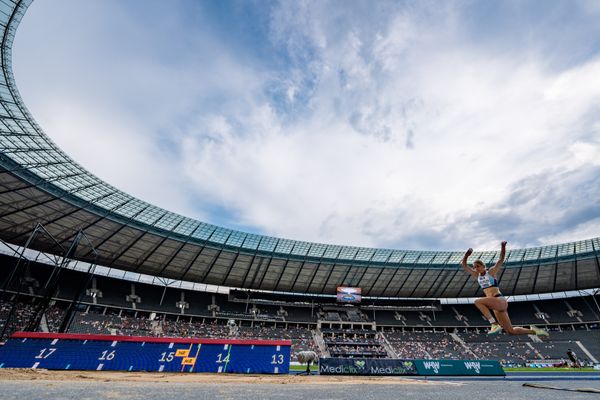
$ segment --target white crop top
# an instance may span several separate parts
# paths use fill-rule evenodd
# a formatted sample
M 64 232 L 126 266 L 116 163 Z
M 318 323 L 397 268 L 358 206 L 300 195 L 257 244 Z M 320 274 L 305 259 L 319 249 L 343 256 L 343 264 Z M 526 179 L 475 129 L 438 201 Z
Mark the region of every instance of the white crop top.
M 479 284 L 482 289 L 485 289 L 491 287 L 497 287 L 498 285 L 498 280 L 489 274 L 489 271 L 486 270 L 485 274 L 481 275 L 482 274 L 478 275 L 477 279 Z

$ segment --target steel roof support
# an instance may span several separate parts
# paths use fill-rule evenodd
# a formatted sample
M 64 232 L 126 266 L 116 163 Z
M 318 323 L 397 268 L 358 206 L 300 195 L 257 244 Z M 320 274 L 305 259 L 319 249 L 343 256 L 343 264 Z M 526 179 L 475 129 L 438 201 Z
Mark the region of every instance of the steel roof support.
M 212 260 L 209 266 L 206 270 L 201 279 L 202 282 L 204 282 L 214 266 L 217 260 L 220 256 L 223 251 L 224 244 L 224 242 L 225 244 L 231 235 L 231 230 L 230 232 L 226 239 L 224 240 L 223 247 L 220 248 L 215 256 Z
M 530 293 L 534 293 L 535 291 L 535 287 L 537 282 L 537 278 L 539 273 L 540 267 L 540 265 L 538 265 L 535 272 L 531 290 L 529 290 Z
M 296 273 L 293 281 L 291 287 L 291 291 L 294 288 L 297 282 L 298 277 L 299 277 L 301 272 L 304 267 L 306 260 L 306 256 L 302 261 Z
M 32 204 L 28 206 L 20 208 L 17 208 L 13 210 L 0 214 L 0 219 L 8 217 L 13 215 L 16 214 L 24 212 L 36 207 L 45 205 L 46 204 L 55 201 L 59 201 L 59 199 L 51 197 L 51 198 L 45 200 L 41 202 Z M 45 196 L 39 196 L 42 197 L 47 197 Z
M 253 254 L 247 269 L 242 280 L 242 286 L 246 285 L 245 284 L 251 269 L 252 269 L 252 265 L 253 265 L 256 259 L 258 252 L 257 254 L 257 250 L 255 250 Z
M 161 238 L 157 244 L 150 250 L 148 252 L 141 262 L 136 262 L 137 266 L 133 271 L 137 272 L 139 268 L 143 266 L 148 260 L 156 251 L 159 247 L 161 247 L 168 238 L 168 236 L 166 236 Z
M 306 287 L 306 292 L 311 287 L 315 277 L 316 277 L 317 274 L 322 263 L 317 263 L 319 264 L 314 264 L 316 265 L 315 270 L 310 279 L 307 286 Z
M 462 292 L 471 278 L 470 274 L 466 274 L 465 272 L 465 279 L 461 288 L 457 291 L 455 296 L 451 296 L 454 297 L 459 297 L 460 293 L 462 293 Z
M 238 252 L 236 252 L 234 257 L 231 263 L 228 268 L 227 272 L 224 277 L 221 283 L 221 286 L 225 285 L 233 268 L 240 254 L 239 250 Z
M 132 240 L 131 241 L 116 257 L 112 257 L 111 261 L 104 267 L 111 268 L 114 263 L 128 251 L 144 237 L 147 233 L 147 231 L 142 231 L 137 237 Z M 113 236 L 115 235 L 111 235 L 111 239 Z M 104 241 L 103 244 L 105 243 Z
M 134 270 L 136 273 L 140 267 L 144 265 L 147 261 L 156 251 L 159 247 L 163 245 L 166 240 L 171 238 L 172 229 L 168 234 L 162 237 L 158 244 L 154 246 L 152 250 L 148 252 L 147 256 L 144 258 L 142 262 L 138 263 L 138 266 Z M 184 218 L 183 218 L 173 227 L 173 231 L 175 229 L 183 222 Z M 156 225 L 163 217 L 167 215 L 165 212 L 153 225 Z M 177 254 L 181 248 L 185 245 L 185 241 L 182 246 L 178 247 L 180 248 L 173 253 Z M 161 273 L 164 271 L 165 267 L 163 266 L 160 271 Z M 169 259 L 171 260 L 174 258 L 172 257 Z
M 162 274 L 171 263 L 179 254 L 181 251 L 188 243 L 187 241 L 182 241 L 177 249 L 173 253 L 169 259 L 165 262 L 161 268 L 157 273 L 158 274 Z
M 281 273 L 280 273 L 273 290 L 276 290 L 280 283 L 281 279 L 283 276 L 288 265 L 289 261 L 289 257 L 286 259 L 282 269 Z M 228 272 L 229 274 L 229 271 Z
M 119 233 L 125 228 L 130 226 L 123 224 L 119 227 L 119 228 L 100 242 L 95 248 L 98 250 L 106 243 Z M 144 208 L 143 208 L 134 215 L 133 216 L 129 218 L 128 222 L 132 221 L 134 218 L 144 211 L 149 207 L 149 205 Z M 147 231 L 141 231 L 142 235 L 140 237 L 146 234 Z M 84 255 L 84 257 L 85 257 L 89 256 L 89 252 Z
M 89 229 L 95 225 L 106 219 L 114 210 L 127 204 L 132 200 L 130 199 L 124 202 L 123 202 L 109 210 L 108 210 L 100 216 L 95 219 L 91 222 L 87 223 L 87 225 L 81 229 L 85 231 Z M 106 197 L 113 195 L 114 193 L 109 194 L 93 200 L 98 201 Z M 72 239 L 75 235 L 74 233 L 73 235 L 66 237 L 62 242 Z M 97 214 L 90 212 L 90 214 L 96 216 Z M 121 228 L 125 226 L 126 225 L 122 225 Z
M 59 328 L 59 333 L 63 333 L 68 331 L 73 321 L 77 305 L 81 303 L 82 300 L 87 288 L 92 280 L 93 279 L 98 255 L 92 243 L 84 232 L 80 230 L 79 240 L 76 240 L 77 244 L 72 254 L 75 254 L 76 249 L 80 244 L 83 239 L 91 249 L 94 256 L 94 261 L 90 263 L 86 275 L 87 279 L 81 281 L 81 283 L 64 315 L 63 319 Z
M 409 272 L 402 283 L 399 287 L 397 291 L 394 296 L 395 297 L 399 297 L 399 294 L 404 287 L 404 286 L 409 279 L 412 274 L 415 270 L 415 268 L 411 268 Z
M 447 275 L 451 273 L 451 271 L 447 269 L 440 269 L 438 274 L 434 280 L 433 279 L 433 284 L 427 291 L 423 297 L 430 297 L 430 293 L 435 293 L 440 287 L 445 280 L 446 282 Z M 443 273 L 443 278 L 442 276 Z
M 455 278 L 459 272 L 463 272 L 458 269 L 456 269 L 455 268 L 454 273 L 450 279 L 445 280 L 446 283 L 443 290 L 440 291 L 440 297 L 443 297 L 443 295 L 448 289 L 450 284 Z M 447 270 L 450 271 L 452 270 Z
M 250 287 L 252 288 L 256 288 L 255 283 L 257 277 L 259 272 L 263 266 L 264 262 L 268 259 L 266 257 L 262 257 L 262 255 L 259 260 L 258 264 L 255 269 L 250 283 Z
M 178 279 L 183 280 L 186 275 L 189 271 L 198 258 L 202 252 L 204 248 L 204 246 L 197 251 L 195 255 L 190 261 L 187 265 L 180 277 L 181 278 Z
M 395 270 L 392 276 L 387 282 L 385 286 L 381 292 L 381 296 L 384 296 L 385 293 L 389 287 L 391 283 L 396 277 L 396 276 L 400 270 L 400 267 L 395 267 Z
M 324 281 L 323 285 L 320 290 L 321 293 L 323 293 L 328 284 L 334 270 L 337 264 L 334 261 L 331 265 L 331 269 L 327 275 L 327 277 Z M 344 278 L 342 278 L 338 284 L 339 285 L 343 285 L 344 282 L 353 266 L 351 263 L 348 267 L 344 276 Z M 316 271 L 315 273 L 315 277 L 317 275 Z M 312 284 L 312 279 L 311 281 L 311 286 Z M 310 284 L 309 287 L 310 289 Z
M 356 287 L 361 287 L 362 290 L 362 285 L 361 283 L 364 278 L 365 275 L 368 269 L 366 266 L 364 267 L 362 267 L 362 275 L 361 273 L 360 279 L 359 277 L 356 283 L 357 284 L 350 285 Z M 360 268 L 361 268 L 361 267 L 357 267 Z
M 411 294 L 407 297 L 412 297 L 414 293 L 427 274 L 428 272 L 428 270 L 426 269 L 423 270 L 425 271 L 419 280 L 416 284 L 411 292 Z
M 273 260 L 273 256 L 269 256 L 268 259 L 268 263 L 265 268 L 264 272 L 261 277 L 259 283 L 258 287 L 259 289 L 262 288 L 263 282 L 268 273 L 269 270 L 271 266 L 271 264 Z
M 64 218 L 72 215 L 77 212 L 81 210 L 80 208 L 76 208 L 71 210 L 71 211 L 67 213 L 61 212 L 61 214 L 49 221 L 44 221 L 44 225 L 50 227 L 51 225 Z M 29 230 L 21 233 L 10 238 L 12 239 L 9 240 L 13 241 L 22 236 L 30 234 L 33 230 Z M 62 245 L 65 240 L 64 240 L 60 242 Z M 56 200 L 58 199 L 53 199 Z
M 380 267 L 380 270 L 373 282 L 370 286 L 368 290 L 365 291 L 365 295 L 370 295 L 371 292 L 373 288 L 378 281 L 382 274 L 385 269 L 385 267 Z M 366 268 L 368 268 L 367 266 Z M 371 268 L 373 268 L 372 266 Z
M 523 266 L 519 267 L 513 288 L 510 294 L 508 295 L 515 295 L 516 288 Z

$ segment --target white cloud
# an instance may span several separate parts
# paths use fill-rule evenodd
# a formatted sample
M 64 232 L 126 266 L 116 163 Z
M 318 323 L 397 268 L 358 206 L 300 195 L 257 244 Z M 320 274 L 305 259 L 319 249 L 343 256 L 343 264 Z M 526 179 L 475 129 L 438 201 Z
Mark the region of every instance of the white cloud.
M 259 84 L 261 74 L 252 72 L 251 67 L 242 65 L 228 53 L 219 50 L 222 46 L 218 38 L 211 38 L 198 32 L 198 37 L 187 37 L 180 27 L 182 23 L 182 10 L 172 6 L 167 14 L 161 12 L 159 3 L 151 7 L 162 23 L 160 31 L 151 26 L 152 17 L 133 14 L 122 3 L 106 1 L 86 4 L 64 1 L 52 4 L 41 2 L 32 4 L 21 24 L 14 45 L 14 69 L 18 87 L 26 104 L 38 122 L 55 143 L 77 162 L 105 181 L 135 196 L 167 209 L 206 220 L 212 217 L 204 210 L 208 205 L 196 199 L 187 179 L 182 174 L 176 135 L 182 129 L 188 129 L 187 119 L 199 108 L 211 109 L 204 104 L 199 104 L 199 99 L 208 103 L 213 96 L 229 97 L 234 102 L 242 91 L 250 96 Z M 205 54 L 212 54 L 209 61 L 205 60 Z
M 493 213 L 511 193 L 512 185 L 525 177 L 581 159 L 581 148 L 576 154 L 565 151 L 573 141 L 586 134 L 591 122 L 585 116 L 599 103 L 600 85 L 588 84 L 600 75 L 600 63 L 595 59 L 566 71 L 552 72 L 545 69 L 543 59 L 520 59 L 520 51 L 501 55 L 453 41 L 454 14 L 437 27 L 417 18 L 416 22 L 405 14 L 392 19 L 373 40 L 358 36 L 359 27 L 351 26 L 342 33 L 331 20 L 340 16 L 303 8 L 277 14 L 274 25 L 287 28 L 281 33 L 291 52 L 303 57 L 307 46 L 316 53 L 306 74 L 316 74 L 316 88 L 311 88 L 310 114 L 288 127 L 269 114 L 260 130 L 245 122 L 247 137 L 227 136 L 218 146 L 192 152 L 190 158 L 203 165 L 192 172 L 213 199 L 233 207 L 246 225 L 257 226 L 270 233 L 304 239 L 351 244 L 456 248 L 471 241 L 480 246 L 491 246 L 503 238 L 487 226 L 483 233 L 477 223 L 461 229 L 452 228 L 473 214 Z M 549 214 L 541 217 L 533 212 L 520 215 L 520 224 L 535 224 L 537 218 L 553 218 L 553 210 L 546 210 Z M 527 240 L 531 244 L 544 239 L 537 237 Z
M 600 218 L 594 218 L 570 228 L 568 228 L 563 231 L 554 233 L 550 232 L 546 235 L 541 237 L 540 241 L 547 243 L 564 243 L 574 241 L 583 240 L 598 236 L 598 228 L 600 225 Z
M 158 205 L 208 220 L 216 218 L 205 211 L 215 205 L 230 210 L 230 224 L 249 227 L 273 235 L 332 243 L 405 248 L 457 249 L 465 246 L 495 247 L 501 239 L 511 240 L 514 246 L 545 243 L 561 236 L 547 230 L 559 227 L 579 238 L 578 230 L 595 237 L 600 229 L 594 216 L 561 219 L 560 202 L 550 199 L 557 193 L 542 191 L 552 175 L 562 176 L 572 190 L 580 180 L 590 182 L 590 176 L 575 173 L 598 163 L 598 105 L 600 101 L 600 58 L 593 56 L 564 70 L 550 69 L 541 55 L 525 46 L 508 49 L 482 46 L 464 33 L 458 5 L 420 2 L 404 8 L 397 4 L 380 2 L 377 9 L 360 2 L 351 7 L 338 7 L 330 3 L 285 2 L 272 10 L 270 30 L 273 46 L 284 48 L 291 64 L 284 70 L 262 69 L 243 60 L 217 38 L 186 39 L 186 58 L 168 63 L 151 57 L 153 41 L 144 42 L 143 50 L 128 56 L 124 47 L 113 64 L 93 68 L 96 57 L 81 65 L 104 78 L 83 88 L 65 87 L 68 78 L 59 79 L 61 92 L 35 96 L 35 91 L 54 86 L 31 79 L 25 100 L 48 133 L 77 160 L 109 182 Z M 140 41 L 165 34 L 137 24 L 132 15 L 126 18 Z M 542 192 L 548 199 L 514 201 L 521 184 L 527 186 L 528 197 Z M 577 200 L 578 190 L 561 193 L 559 199 Z M 281 104 L 268 95 L 270 90 L 281 91 Z M 185 34 L 174 30 L 172 39 L 160 39 L 168 44 Z M 109 163 L 97 154 L 113 154 Z M 65 52 L 73 47 L 56 45 Z M 528 238 L 513 232 L 527 232 Z M 60 73 L 60 65 L 51 72 Z
M 580 167 L 587 164 L 596 165 L 600 165 L 600 144 L 587 142 L 577 141 L 567 148 L 572 155 L 572 159 L 567 167 L 574 168 Z

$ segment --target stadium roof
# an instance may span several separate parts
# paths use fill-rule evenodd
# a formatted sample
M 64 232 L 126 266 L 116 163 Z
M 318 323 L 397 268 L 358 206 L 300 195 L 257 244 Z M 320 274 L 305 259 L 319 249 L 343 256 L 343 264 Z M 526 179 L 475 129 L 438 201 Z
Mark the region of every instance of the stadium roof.
M 98 263 L 105 266 L 174 279 L 233 287 L 294 292 L 331 293 L 340 285 L 361 287 L 365 296 L 430 297 L 470 297 L 479 294 L 479 287 L 458 266 L 463 252 L 433 251 L 411 251 L 332 245 L 291 240 L 241 232 L 201 222 L 160 208 L 135 198 L 107 184 L 77 164 L 55 145 L 36 123 L 25 106 L 17 90 L 12 71 L 11 49 L 17 27 L 32 0 L 0 0 L 1 69 L 0 90 L 0 237 L 8 243 L 24 245 L 38 221 L 66 248 L 81 228 L 89 237 L 98 254 Z M 506 295 L 552 292 L 600 287 L 600 238 L 590 240 L 510 251 L 499 283 Z M 54 242 L 39 235 L 29 247 L 49 253 L 59 252 Z M 492 264 L 498 257 L 498 251 L 475 252 L 474 257 Z M 84 261 L 93 261 L 92 250 L 81 247 L 74 257 Z

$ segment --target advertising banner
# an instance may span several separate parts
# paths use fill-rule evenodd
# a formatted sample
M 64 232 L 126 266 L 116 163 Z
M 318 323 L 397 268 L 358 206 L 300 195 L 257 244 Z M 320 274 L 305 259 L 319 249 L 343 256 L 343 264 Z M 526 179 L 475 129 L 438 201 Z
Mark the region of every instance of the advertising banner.
M 432 375 L 451 376 L 455 375 L 462 376 L 469 375 L 492 376 L 504 376 L 505 373 L 498 361 L 490 360 L 414 360 L 419 375 Z
M 383 376 L 398 375 L 417 375 L 417 370 L 412 360 L 390 359 L 345 358 L 319 358 L 319 372 L 323 375 L 378 375 Z
M 504 376 L 505 374 L 499 362 L 491 360 L 422 360 L 388 359 L 346 358 L 319 358 L 319 372 L 323 375 L 369 375 L 392 376 L 420 375 L 431 376 L 437 375 L 442 376 Z

